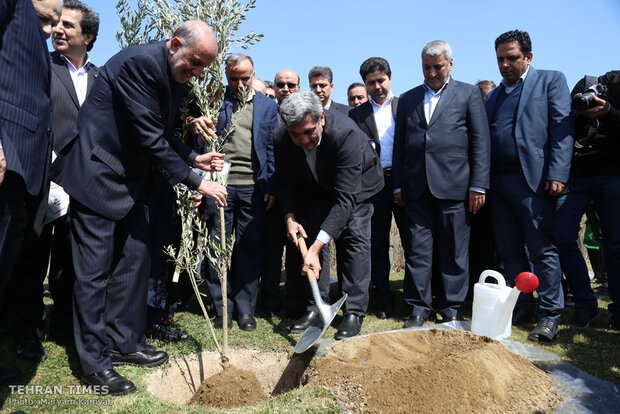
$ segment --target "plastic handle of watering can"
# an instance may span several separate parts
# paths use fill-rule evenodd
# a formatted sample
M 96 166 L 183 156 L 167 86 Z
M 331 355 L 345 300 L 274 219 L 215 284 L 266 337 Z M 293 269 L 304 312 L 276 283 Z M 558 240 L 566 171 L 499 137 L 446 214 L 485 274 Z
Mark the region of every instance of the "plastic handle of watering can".
M 303 259 L 307 253 L 307 247 L 305 241 L 305 240 L 301 234 L 297 234 L 298 240 L 298 245 Z M 312 269 L 308 269 L 307 272 L 307 276 L 310 281 L 314 280 L 318 280 L 318 276 L 316 274 Z
M 497 288 L 501 288 L 506 287 L 506 283 L 504 278 L 501 273 L 498 272 L 493 270 L 486 270 L 481 273 L 479 280 L 479 283 L 484 284 L 487 286 Z M 490 277 L 495 279 L 498 283 L 497 285 L 485 283 L 487 277 Z

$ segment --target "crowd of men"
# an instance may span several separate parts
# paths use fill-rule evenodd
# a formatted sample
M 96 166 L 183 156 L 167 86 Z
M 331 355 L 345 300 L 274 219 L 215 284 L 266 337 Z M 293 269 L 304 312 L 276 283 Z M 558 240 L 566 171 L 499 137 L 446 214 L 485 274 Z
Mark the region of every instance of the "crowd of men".
M 502 33 L 494 43 L 502 82 L 496 87 L 490 80 L 471 85 L 451 78 L 453 62 L 451 46 L 440 40 L 428 42 L 420 52 L 424 83 L 396 97 L 390 89 L 392 73 L 387 59 L 371 56 L 360 65 L 361 82 L 348 87 L 348 106 L 332 101 L 333 73 L 329 67 L 315 65 L 307 75 L 311 91 L 300 91 L 300 76 L 289 68 L 277 73 L 273 82 L 256 80 L 253 59 L 240 53 L 229 56 L 224 64 L 227 86 L 218 118 L 211 120 L 191 108 L 183 126 L 180 115 L 188 98 L 187 80 L 199 76 L 218 54 L 216 36 L 203 21 L 187 21 L 169 39 L 126 48 L 98 69 L 87 57 L 98 35 L 98 13 L 77 0 L 6 0 L 0 7 L 0 60 L 7 65 L 0 75 L 0 322 L 3 333 L 13 338 L 19 357 L 38 359 L 46 357 L 41 340 L 43 281 L 47 275 L 54 304 L 49 318 L 49 336 L 74 340 L 84 384 L 106 386 L 113 396 L 135 392 L 136 386 L 112 368 L 124 364 L 152 367 L 166 363 L 168 355 L 146 343 L 147 336 L 166 341 L 186 340 L 189 335 L 174 328 L 172 316 L 179 297 L 162 247 L 179 243 L 180 229 L 172 186 L 181 183 L 203 196 L 198 210 L 212 235 L 219 229 L 217 206 L 223 206 L 226 233 L 235 237 L 229 272 L 227 315 L 217 270 L 206 260 L 202 270 L 218 329 L 236 319 L 239 329 L 255 330 L 258 305 L 268 318 L 280 315 L 292 319 L 291 332 L 300 333 L 321 319 L 306 277 L 317 277 L 321 300 L 330 302 L 330 241 L 335 243 L 338 289 L 348 295 L 335 339 L 358 335 L 369 310 L 382 319 L 396 317 L 394 292 L 390 284 L 390 227 L 394 216 L 405 255 L 404 300 L 408 308 L 403 327 L 417 327 L 439 314 L 442 321 L 462 320 L 471 278 L 487 266 L 501 269 L 512 286 L 519 272 L 533 271 L 541 281 L 536 296 L 522 294 L 513 315 L 513 325 L 536 321 L 529 340 L 554 342 L 564 304 L 563 272 L 576 306 L 571 326 L 586 328 L 598 315 L 598 306 L 578 243 L 579 221 L 591 201 L 602 226 L 613 326 L 620 329 L 620 225 L 616 209 L 620 206 L 619 71 L 613 71 L 597 78 L 586 77 L 570 92 L 562 72 L 534 69 L 529 33 L 517 30 Z M 203 178 L 194 170 L 221 171 L 230 162 L 226 187 Z M 0 382 L 14 381 L 20 374 L 15 368 L 1 368 Z M 221 153 L 206 152 L 206 136 L 221 141 Z M 281 296 L 282 260 L 285 245 L 286 297 Z M 300 237 L 309 245 L 305 256 L 299 252 Z M 44 38 L 52 36 L 53 53 L 48 53 Z M 496 239 L 481 250 L 477 239 Z M 371 295 L 376 307 L 368 310 Z

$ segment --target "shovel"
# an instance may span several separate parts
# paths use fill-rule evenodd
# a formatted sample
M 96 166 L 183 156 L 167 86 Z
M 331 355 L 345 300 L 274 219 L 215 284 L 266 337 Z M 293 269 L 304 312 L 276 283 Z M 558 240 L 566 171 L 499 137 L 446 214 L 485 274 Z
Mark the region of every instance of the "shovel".
M 316 277 L 312 269 L 308 269 L 307 273 L 315 303 L 318 308 L 322 321 L 315 322 L 306 329 L 300 338 L 294 349 L 294 353 L 303 353 L 313 345 L 322 335 L 330 325 L 335 316 L 340 309 L 347 297 L 346 292 L 343 297 L 331 306 L 323 301 L 321 298 Z M 303 259 L 307 252 L 305 240 L 298 234 L 298 245 Z

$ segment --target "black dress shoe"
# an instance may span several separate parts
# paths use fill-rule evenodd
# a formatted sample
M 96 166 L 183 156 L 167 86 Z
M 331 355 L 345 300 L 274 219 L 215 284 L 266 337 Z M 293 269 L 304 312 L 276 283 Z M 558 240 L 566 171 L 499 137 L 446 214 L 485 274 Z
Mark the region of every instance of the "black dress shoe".
M 165 324 L 154 324 L 146 329 L 146 336 L 149 338 L 156 339 L 160 340 L 164 342 L 176 342 L 188 340 L 190 338 L 189 334 L 173 329 L 169 325 Z
M 144 350 L 123 354 L 114 350 L 109 352 L 113 366 L 126 365 L 130 365 L 144 367 L 154 367 L 162 364 L 168 361 L 169 357 L 167 353 L 163 351 L 151 350 L 144 349 Z
M 417 327 L 421 326 L 426 322 L 426 318 L 423 317 L 418 315 L 412 315 L 408 316 L 403 326 L 403 328 Z
M 221 316 L 217 316 L 213 321 L 214 327 L 217 329 L 223 329 L 223 317 Z M 229 330 L 233 327 L 233 320 L 232 315 L 228 315 L 227 324 Z
M 20 379 L 22 374 L 21 373 L 19 369 L 15 368 L 0 368 L 0 384 L 10 384 Z
M 573 317 L 569 323 L 570 326 L 574 328 L 579 328 L 583 329 L 589 327 L 590 323 L 595 320 L 599 316 L 597 307 L 591 308 L 587 308 L 575 307 Z
M 535 328 L 531 332 L 528 337 L 529 340 L 537 342 L 551 342 L 555 340 L 557 336 L 558 323 L 548 320 L 540 320 Z
M 41 342 L 38 338 L 30 338 L 19 341 L 16 348 L 16 352 L 18 356 L 31 359 L 41 360 L 47 357 L 46 353 Z
M 442 314 L 442 323 L 443 323 L 458 321 L 461 319 L 459 317 L 455 315 L 449 316 L 443 316 Z
M 314 311 L 307 311 L 302 317 L 294 322 L 290 329 L 290 333 L 303 333 L 313 322 L 317 321 L 320 317 L 319 313 Z
M 336 340 L 340 340 L 346 338 L 352 337 L 358 335 L 361 329 L 364 316 L 360 316 L 351 314 L 346 314 L 338 328 L 335 338 Z
M 135 385 L 112 369 L 108 369 L 89 375 L 82 376 L 81 381 L 87 385 L 106 386 L 108 391 L 108 395 L 123 395 L 130 394 L 136 391 Z
M 248 314 L 240 314 L 239 317 L 238 321 L 238 325 L 241 330 L 248 331 L 252 331 L 256 329 L 257 325 L 256 321 L 253 316 L 254 315 Z
M 533 309 L 525 307 L 517 308 L 513 311 L 512 321 L 512 326 L 518 326 L 526 323 L 530 323 L 536 321 L 536 313 Z

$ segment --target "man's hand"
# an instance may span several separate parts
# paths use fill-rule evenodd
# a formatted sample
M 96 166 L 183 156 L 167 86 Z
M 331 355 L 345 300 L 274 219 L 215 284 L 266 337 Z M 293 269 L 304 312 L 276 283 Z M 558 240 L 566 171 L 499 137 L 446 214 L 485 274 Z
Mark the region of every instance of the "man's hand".
M 227 192 L 225 188 L 218 183 L 212 181 L 202 180 L 201 184 L 197 190 L 200 194 L 213 198 L 219 205 L 223 206 L 227 205 L 226 200 Z
M 0 148 L 0 186 L 1 186 L 4 180 L 5 175 L 6 171 L 6 160 L 4 154 L 3 149 Z
M 198 208 L 201 203 L 203 195 L 199 193 L 189 196 L 192 201 L 192 208 L 196 213 Z
M 394 199 L 394 203 L 402 207 L 405 205 L 404 201 L 402 198 L 402 192 L 398 191 L 400 192 L 394 193 L 393 197 Z
M 324 245 L 321 241 L 316 240 L 309 249 L 305 256 L 303 258 L 302 274 L 308 277 L 317 280 L 319 279 L 319 275 L 321 268 L 319 257 L 319 254 L 322 249 Z M 313 277 L 307 273 L 311 268 L 314 277 Z
M 212 152 L 207 154 L 198 155 L 195 159 L 194 166 L 202 170 L 207 171 L 221 171 L 224 166 L 224 157 L 225 155 L 221 153 Z
M 298 241 L 297 238 L 297 234 L 301 234 L 302 238 L 307 238 L 307 234 L 306 234 L 305 230 L 301 224 L 295 221 L 293 214 L 288 214 L 285 216 L 285 220 L 287 231 L 287 238 L 296 245 L 294 246 L 299 249 Z
M 478 192 L 474 191 L 469 191 L 469 210 L 472 214 L 476 214 L 485 203 L 485 194 L 483 193 Z
M 550 196 L 557 196 L 561 194 L 565 187 L 565 184 L 561 182 L 553 180 L 547 180 L 545 184 L 545 190 L 547 190 Z
M 265 211 L 267 212 L 271 210 L 275 204 L 276 199 L 274 196 L 267 194 L 266 193 L 264 197 L 264 201 L 266 204 Z
M 609 112 L 611 107 L 610 103 L 594 95 L 593 102 L 597 104 L 592 108 L 582 111 L 577 115 L 582 116 L 591 120 L 599 119 L 604 116 Z
M 210 118 L 203 116 L 196 118 L 191 116 L 186 116 L 186 126 L 190 129 L 192 133 L 200 137 L 205 143 L 209 143 L 209 137 L 214 140 L 217 140 L 217 136 L 214 125 Z

